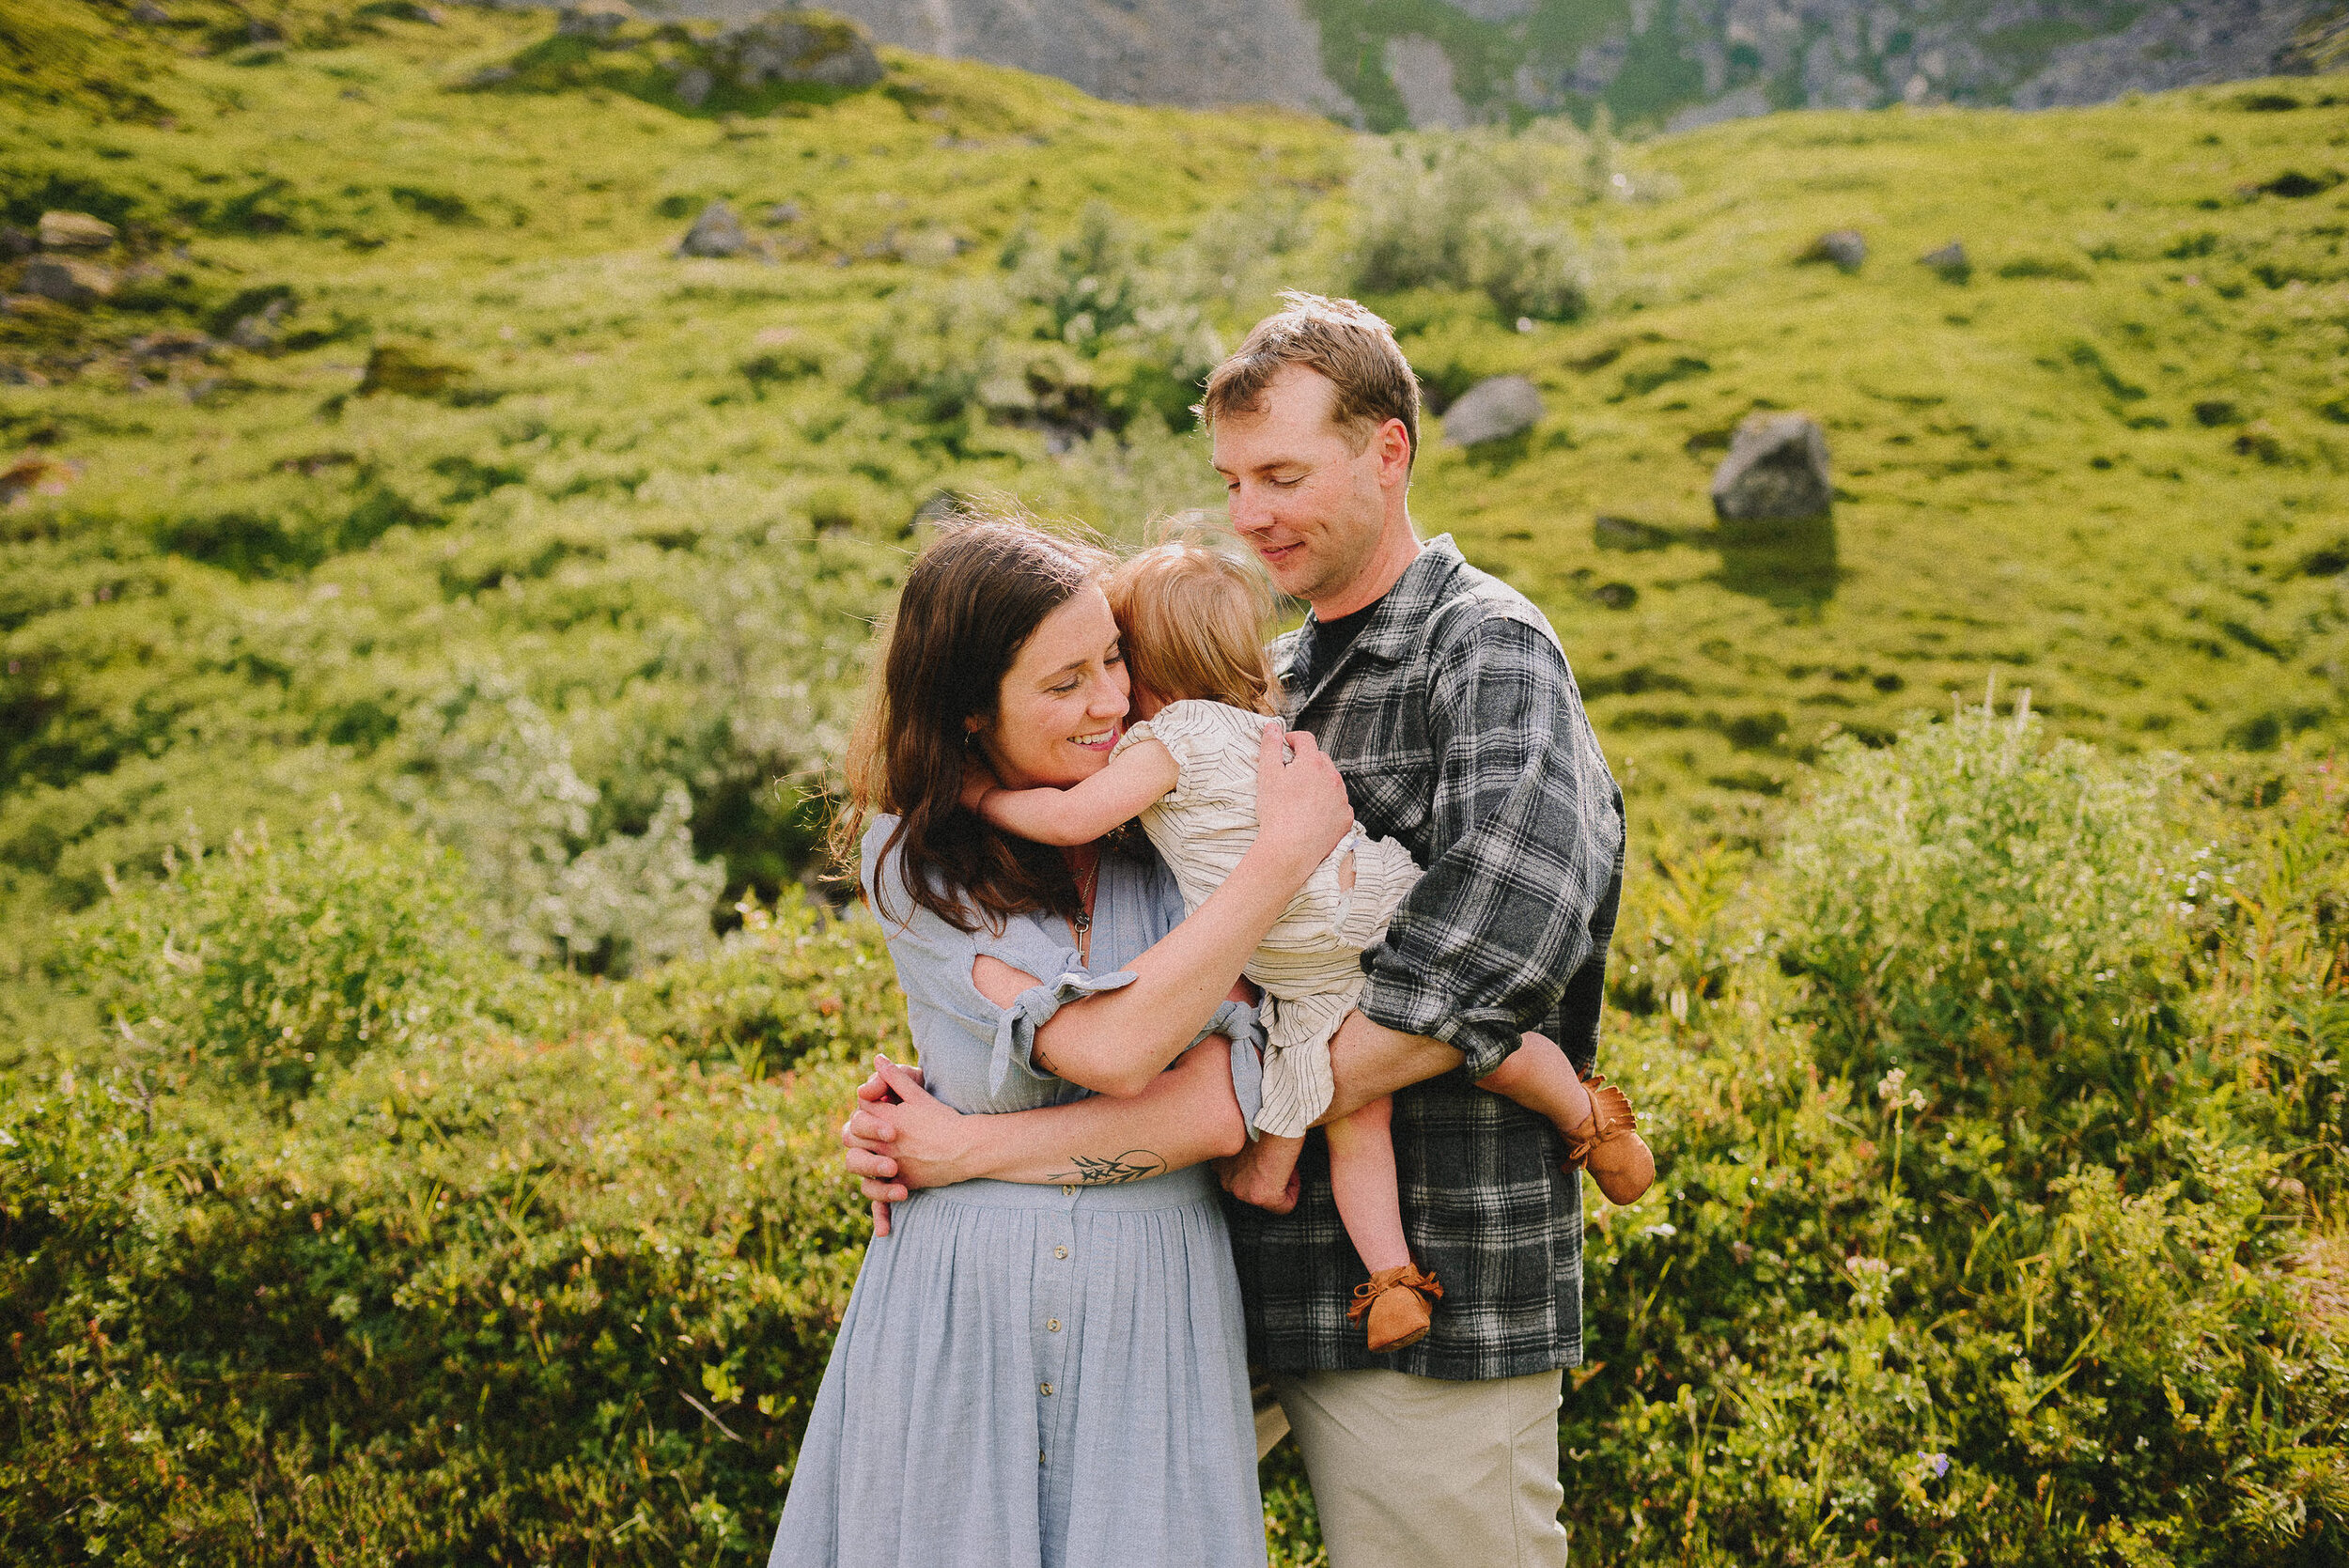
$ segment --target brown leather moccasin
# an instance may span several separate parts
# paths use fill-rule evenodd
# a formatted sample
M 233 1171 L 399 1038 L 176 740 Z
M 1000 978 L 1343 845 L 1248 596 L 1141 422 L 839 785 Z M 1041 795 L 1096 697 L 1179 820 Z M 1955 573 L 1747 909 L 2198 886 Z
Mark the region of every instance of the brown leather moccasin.
M 1357 1287 L 1348 1312 L 1349 1321 L 1367 1317 L 1368 1349 L 1374 1354 L 1403 1348 L 1418 1342 L 1426 1334 L 1432 1323 L 1432 1301 L 1443 1296 L 1442 1288 L 1436 1279 L 1408 1265 L 1374 1273 L 1367 1283 Z
M 1638 1117 L 1622 1090 L 1595 1075 L 1586 1084 L 1593 1110 L 1592 1119 L 1566 1134 L 1568 1156 L 1566 1169 L 1589 1169 L 1605 1197 L 1617 1206 L 1630 1203 L 1645 1193 L 1654 1183 L 1655 1166 L 1652 1152 L 1637 1130 Z

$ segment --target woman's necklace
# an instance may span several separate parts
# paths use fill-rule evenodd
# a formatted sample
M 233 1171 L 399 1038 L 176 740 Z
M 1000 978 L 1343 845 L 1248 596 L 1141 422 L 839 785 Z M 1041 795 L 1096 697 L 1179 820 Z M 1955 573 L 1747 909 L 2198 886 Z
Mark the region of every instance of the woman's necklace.
M 1098 857 L 1097 851 L 1079 883 L 1080 906 L 1072 923 L 1081 961 L 1089 966 L 1090 933 L 1092 926 L 1092 911 L 1098 877 Z

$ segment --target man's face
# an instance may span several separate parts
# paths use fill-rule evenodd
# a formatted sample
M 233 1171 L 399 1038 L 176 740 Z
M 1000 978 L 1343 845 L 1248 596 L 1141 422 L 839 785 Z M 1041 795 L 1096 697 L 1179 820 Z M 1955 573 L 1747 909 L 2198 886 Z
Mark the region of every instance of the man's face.
M 1281 592 L 1312 602 L 1338 595 L 1370 567 L 1386 520 L 1387 498 L 1381 480 L 1389 442 L 1383 431 L 1358 449 L 1350 434 L 1330 418 L 1337 389 L 1328 378 L 1302 366 L 1289 366 L 1268 382 L 1257 413 L 1224 416 L 1213 427 L 1212 462 L 1228 485 L 1230 523 L 1260 556 Z

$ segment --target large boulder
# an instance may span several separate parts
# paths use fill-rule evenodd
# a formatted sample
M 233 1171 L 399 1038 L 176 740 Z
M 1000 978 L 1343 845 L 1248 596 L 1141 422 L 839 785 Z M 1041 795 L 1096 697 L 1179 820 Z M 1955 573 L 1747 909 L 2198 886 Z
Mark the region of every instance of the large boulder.
M 558 12 L 558 36 L 583 38 L 599 41 L 609 39 L 626 23 L 636 19 L 638 13 L 624 0 L 572 0 Z
M 27 263 L 20 285 L 26 293 L 73 306 L 86 306 L 111 296 L 118 286 L 118 276 L 112 269 L 86 259 L 66 256 L 41 256 Z
M 1754 413 L 1737 427 L 1728 457 L 1718 467 L 1710 489 L 1716 516 L 1723 522 L 1806 520 L 1828 515 L 1833 500 L 1828 451 L 1821 427 L 1809 416 L 1801 413 Z
M 88 214 L 73 211 L 53 210 L 40 215 L 38 225 L 39 244 L 43 251 L 85 254 L 104 252 L 116 242 L 117 233 L 115 226 Z
M 728 203 L 722 199 L 709 202 L 679 242 L 678 254 L 682 256 L 712 257 L 730 257 L 744 255 L 752 249 L 752 243 L 738 216 Z
M 1531 381 L 1519 375 L 1490 378 L 1475 384 L 1450 405 L 1442 418 L 1445 443 L 1468 448 L 1517 435 L 1531 429 L 1546 412 L 1542 398 Z
M 1827 232 L 1814 241 L 1797 259 L 1803 262 L 1828 262 L 1846 273 L 1859 272 L 1868 255 L 1864 237 L 1857 230 L 1845 228 Z
M 1962 240 L 1952 239 L 1947 244 L 1919 257 L 1919 263 L 1932 270 L 1946 281 L 1964 285 L 1969 278 L 1973 267 Z
M 869 39 L 854 23 L 821 12 L 793 9 L 774 11 L 723 34 L 711 47 L 723 71 L 746 90 L 770 84 L 812 85 L 856 88 L 877 85 L 886 74 Z

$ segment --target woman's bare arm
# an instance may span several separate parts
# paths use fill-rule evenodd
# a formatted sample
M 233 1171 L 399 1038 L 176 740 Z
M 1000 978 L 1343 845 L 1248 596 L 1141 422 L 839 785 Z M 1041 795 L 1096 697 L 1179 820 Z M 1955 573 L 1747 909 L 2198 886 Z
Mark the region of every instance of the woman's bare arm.
M 1145 739 L 1128 749 L 1091 777 L 1071 787 L 987 788 L 976 809 L 986 820 L 1025 840 L 1065 847 L 1091 844 L 1128 821 L 1176 787 L 1178 769 L 1171 752 L 1156 739 Z
M 1246 1142 L 1246 1126 L 1233 1090 L 1227 1046 L 1212 1039 L 1186 1054 L 1143 1093 L 1125 1098 L 1096 1096 L 1062 1106 L 1015 1113 L 965 1116 L 928 1094 L 917 1074 L 898 1063 L 883 1063 L 879 1076 L 897 1100 L 863 1102 L 844 1129 L 851 1171 L 863 1178 L 867 1195 L 880 1202 L 903 1201 L 909 1190 L 982 1178 L 1033 1185 L 1097 1186 L 1141 1180 L 1231 1155 Z

